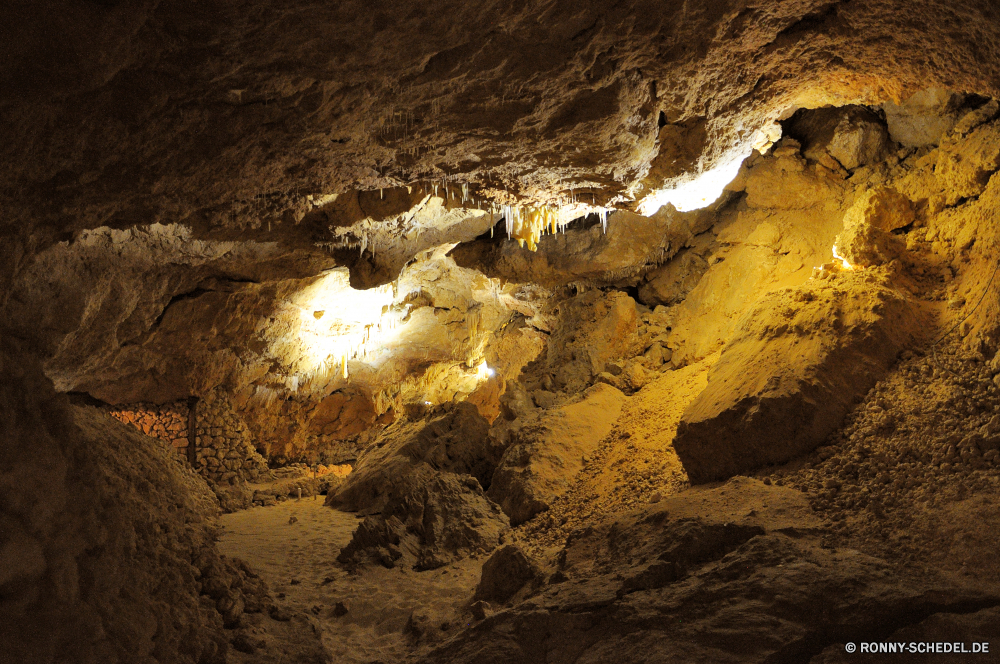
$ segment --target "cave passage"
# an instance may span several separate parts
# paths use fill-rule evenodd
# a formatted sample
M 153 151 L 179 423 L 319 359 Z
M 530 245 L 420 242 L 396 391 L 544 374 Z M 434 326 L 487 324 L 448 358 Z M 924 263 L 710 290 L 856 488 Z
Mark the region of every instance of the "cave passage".
M 874 662 L 879 643 L 954 643 L 1000 651 L 1000 278 L 1000 62 L 996 8 L 982 1 L 710 3 L 696 12 L 633 0 L 613 6 L 554 1 L 474 6 L 437 0 L 391 10 L 354 2 L 129 3 L 58 0 L 1 8 L 0 192 L 0 662 L 191 664 L 387 663 Z

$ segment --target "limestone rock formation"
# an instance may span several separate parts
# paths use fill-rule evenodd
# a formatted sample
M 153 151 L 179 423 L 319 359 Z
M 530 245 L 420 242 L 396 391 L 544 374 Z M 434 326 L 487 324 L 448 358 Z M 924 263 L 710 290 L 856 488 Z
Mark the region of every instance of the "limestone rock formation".
M 621 412 L 624 396 L 616 388 L 602 384 L 597 384 L 585 391 L 580 401 L 541 413 L 536 419 L 524 422 L 511 436 L 513 443 L 506 451 L 494 471 L 487 495 L 501 506 L 514 526 L 524 522 L 548 508 L 553 499 L 565 492 L 583 466 L 583 459 L 594 452 L 598 444 L 608 433 Z
M 496 605 L 501 605 L 514 599 L 522 590 L 529 591 L 541 580 L 541 571 L 537 564 L 515 545 L 507 545 L 497 549 L 483 565 L 481 578 L 473 596 L 473 602 L 484 601 Z
M 543 237 L 534 252 L 507 240 L 500 232 L 493 238 L 481 238 L 474 242 L 461 244 L 449 254 L 461 265 L 475 268 L 490 276 L 553 287 L 573 283 L 601 286 L 608 285 L 633 285 L 644 273 L 666 261 L 714 223 L 716 214 L 711 210 L 700 210 L 682 214 L 671 208 L 664 208 L 650 218 L 624 211 L 612 213 L 603 223 L 593 215 L 573 224 L 556 234 Z
M 434 569 L 457 557 L 487 551 L 496 546 L 509 527 L 508 519 L 495 504 L 486 497 L 481 482 L 487 484 L 502 451 L 493 449 L 486 422 L 471 403 L 462 403 L 443 413 L 432 414 L 425 420 L 401 420 L 388 427 L 359 459 L 355 470 L 326 498 L 327 505 L 368 515 L 340 556 L 341 562 L 356 566 L 372 561 L 391 567 L 406 554 L 408 563 L 424 569 Z
M 647 279 L 639 291 L 639 299 L 648 306 L 667 305 L 676 304 L 683 300 L 697 284 L 709 266 L 703 255 L 706 248 L 702 246 L 684 251 L 675 258 L 647 275 Z
M 905 251 L 905 243 L 891 233 L 914 223 L 915 217 L 911 202 L 905 197 L 892 189 L 881 188 L 871 190 L 860 195 L 846 214 L 844 220 L 844 231 L 835 239 L 838 252 L 852 265 L 867 267 L 888 263 Z
M 637 342 L 638 316 L 635 300 L 620 291 L 612 291 L 606 294 L 596 290 L 590 290 L 558 303 L 539 324 L 549 331 L 544 353 L 525 367 L 524 384 L 531 390 L 543 389 L 571 394 L 577 393 L 593 383 L 598 374 L 604 371 L 608 362 L 620 359 L 629 354 Z
M 272 602 L 261 579 L 243 563 L 222 558 L 214 544 L 215 531 L 209 520 L 218 510 L 218 502 L 203 481 L 163 443 L 115 421 L 97 408 L 68 406 L 63 398 L 47 391 L 39 368 L 16 367 L 5 356 L 5 371 L 21 379 L 34 379 L 35 392 L 18 394 L 13 385 L 3 382 L 5 411 L 24 427 L 41 417 L 30 430 L 37 446 L 19 455 L 17 440 L 3 440 L 5 504 L 22 507 L 8 515 L 9 523 L 3 546 L 3 620 L 0 636 L 10 661 L 134 661 L 148 658 L 163 661 L 225 662 L 231 633 L 245 612 L 262 613 Z M 11 425 L 4 428 L 6 436 L 30 435 Z M 38 473 L 37 463 L 49 469 L 48 477 Z M 299 635 L 307 645 L 311 638 Z
M 709 373 L 707 389 L 685 410 L 674 445 L 693 483 L 721 479 L 764 465 L 785 462 L 814 448 L 841 422 L 849 407 L 882 377 L 901 351 L 921 337 L 922 319 L 912 300 L 891 287 L 891 274 L 867 269 L 864 273 L 842 272 L 826 280 L 813 280 L 798 288 L 776 292 L 757 303 L 736 326 L 738 331 L 723 348 L 720 358 Z
M 995 606 L 1000 597 L 968 584 L 954 584 L 946 578 L 896 572 L 885 561 L 856 551 L 823 547 L 817 536 L 818 522 L 799 493 L 744 478 L 736 478 L 722 487 L 692 491 L 602 526 L 573 533 L 557 560 L 563 579 L 539 589 L 529 599 L 491 616 L 430 653 L 423 662 L 472 662 L 490 658 L 523 663 L 547 660 L 594 661 L 628 658 L 657 662 L 708 659 L 717 662 L 811 661 L 829 645 L 870 638 L 928 619 L 943 622 L 964 619 L 959 614 Z
M 18 661 L 137 661 L 269 664 L 285 661 L 840 661 L 846 639 L 967 638 L 996 619 L 1000 577 L 984 528 L 1000 523 L 1000 305 L 996 297 L 1000 227 L 1000 8 L 985 0 L 717 0 L 695 3 L 569 1 L 364 3 L 357 0 L 15 1 L 0 5 L 0 654 Z M 283 517 L 258 568 L 219 556 L 212 523 L 220 509 Z M 357 589 L 385 588 L 434 609 L 363 607 Z M 301 584 L 322 599 L 289 611 L 274 602 Z M 303 583 L 291 572 L 306 552 L 330 570 Z M 322 652 L 378 633 L 393 647 Z M 934 571 L 913 568 L 940 533 Z M 272 598 L 257 571 L 282 587 Z
M 881 105 L 885 114 L 889 132 L 893 140 L 908 148 L 937 145 L 941 140 L 956 124 L 962 112 L 964 97 L 942 88 L 929 88 L 915 93 L 899 103 L 887 101 Z
M 839 167 L 851 171 L 863 165 L 881 162 L 892 150 L 889 131 L 881 118 L 866 107 L 851 106 L 800 111 L 787 122 L 787 134 L 801 142 L 804 156 L 834 170 Z

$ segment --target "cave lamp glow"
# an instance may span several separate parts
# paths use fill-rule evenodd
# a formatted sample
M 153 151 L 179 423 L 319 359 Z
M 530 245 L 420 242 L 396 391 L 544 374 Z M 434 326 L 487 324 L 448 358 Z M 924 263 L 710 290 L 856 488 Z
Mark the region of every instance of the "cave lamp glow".
M 299 340 L 305 350 L 307 369 L 312 372 L 338 373 L 344 380 L 349 377 L 348 363 L 352 360 L 374 361 L 387 345 L 397 337 L 402 313 L 393 309 L 394 291 L 392 284 L 365 290 L 356 290 L 350 287 L 348 273 L 346 269 L 331 271 L 301 293 L 295 300 L 300 312 Z
M 747 154 L 740 155 L 682 182 L 673 188 L 657 190 L 647 195 L 638 205 L 637 209 L 643 216 L 650 216 L 669 203 L 682 212 L 704 208 L 718 200 L 727 185 L 735 179 Z
M 495 371 L 487 365 L 486 360 L 482 360 L 480 364 L 477 366 L 476 373 L 477 379 L 481 382 L 487 380 L 495 375 Z
M 843 269 L 848 270 L 854 270 L 855 266 L 850 263 L 847 259 L 838 253 L 837 246 L 833 245 L 832 249 L 832 253 L 833 257 L 839 261 Z

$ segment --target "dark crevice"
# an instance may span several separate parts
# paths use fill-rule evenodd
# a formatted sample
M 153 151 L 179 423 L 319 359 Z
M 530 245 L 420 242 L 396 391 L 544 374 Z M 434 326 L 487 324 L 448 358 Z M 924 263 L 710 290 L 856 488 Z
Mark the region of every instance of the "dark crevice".
M 168 309 L 178 302 L 199 297 L 204 294 L 210 292 L 215 292 L 199 287 L 190 291 L 173 296 L 164 307 L 153 323 L 149 328 L 148 333 L 152 333 L 159 327 Z
M 891 635 L 902 628 L 919 623 L 935 614 L 944 613 L 961 615 L 975 613 L 982 610 L 1000 606 L 1000 598 L 992 597 L 978 600 L 965 600 L 953 604 L 917 599 L 908 604 L 908 609 L 896 614 L 883 614 L 877 622 L 870 619 L 857 623 L 833 626 L 827 629 L 817 630 L 777 651 L 764 661 L 768 664 L 796 664 L 807 661 L 832 645 L 853 642 L 879 642 L 888 640 Z
M 103 408 L 107 408 L 112 405 L 85 392 L 72 391 L 66 393 L 67 396 L 71 404 L 75 405 L 92 406 Z

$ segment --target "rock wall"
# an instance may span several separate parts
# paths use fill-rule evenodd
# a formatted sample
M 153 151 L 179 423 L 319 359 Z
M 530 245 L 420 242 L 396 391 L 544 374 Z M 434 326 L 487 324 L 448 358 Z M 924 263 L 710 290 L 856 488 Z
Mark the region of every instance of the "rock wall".
M 267 468 L 266 460 L 255 450 L 254 439 L 245 422 L 233 408 L 229 399 L 220 390 L 211 393 L 198 403 L 196 437 L 198 468 L 201 474 L 215 481 L 234 484 L 239 480 L 256 480 Z
M 244 611 L 262 611 L 266 598 L 263 585 L 249 570 L 221 557 L 214 545 L 215 532 L 208 519 L 218 512 L 218 502 L 206 485 L 169 450 L 131 428 L 119 424 L 96 408 L 70 407 L 28 354 L 0 350 L 4 378 L 0 387 L 0 577 L 0 661 L 45 664 L 60 662 L 163 662 L 224 664 L 230 644 L 226 625 L 236 624 Z
M 180 401 L 169 404 L 161 405 L 149 403 L 140 403 L 121 408 L 114 408 L 109 411 L 110 415 L 123 423 L 133 425 L 147 435 L 162 440 L 170 445 L 182 455 L 186 455 L 189 442 L 189 408 L 186 402 Z
M 224 393 L 216 389 L 196 404 L 196 450 L 197 470 L 204 478 L 219 482 L 233 484 L 240 480 L 255 481 L 267 468 L 267 462 L 256 450 L 254 436 Z M 187 459 L 189 440 L 188 436 L 189 408 L 187 401 L 180 401 L 162 405 L 141 403 L 113 410 L 108 413 L 116 419 L 137 428 L 147 435 L 163 441 L 182 456 Z

